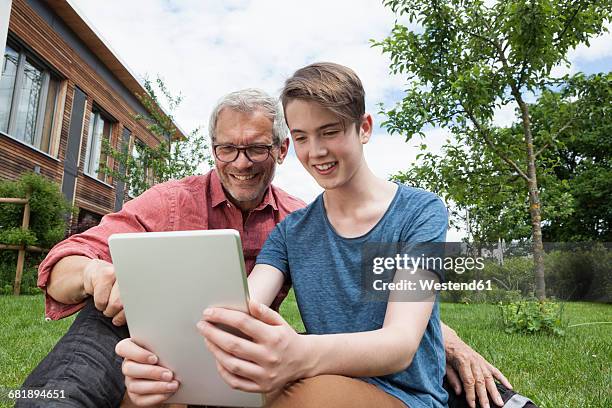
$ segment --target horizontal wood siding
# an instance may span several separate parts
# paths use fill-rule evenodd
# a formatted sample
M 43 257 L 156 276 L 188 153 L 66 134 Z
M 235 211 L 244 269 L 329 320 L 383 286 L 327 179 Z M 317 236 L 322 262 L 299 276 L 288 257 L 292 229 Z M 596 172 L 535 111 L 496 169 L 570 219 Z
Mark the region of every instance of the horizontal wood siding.
M 113 118 L 111 145 L 119 147 L 123 128 L 127 127 L 133 135 L 150 146 L 158 145 L 160 141 L 148 131 L 143 123 L 134 120 L 135 111 L 69 46 L 24 0 L 13 0 L 9 26 L 9 33 L 27 46 L 63 78 L 66 88 L 59 143 L 56 161 L 35 150 L 17 142 L 6 136 L 0 135 L 0 179 L 15 179 L 24 171 L 33 170 L 35 165 L 41 166 L 41 173 L 61 184 L 63 172 L 63 162 L 66 152 L 74 89 L 78 87 L 87 94 L 87 104 L 82 132 L 79 166 L 74 204 L 100 214 L 105 214 L 114 210 L 115 188 L 116 182 L 110 179 L 105 180 L 110 186 L 84 175 L 83 170 L 86 153 L 88 127 L 91 114 L 91 108 L 95 104 Z M 110 163 L 111 166 L 117 167 L 118 163 Z
M 63 171 L 63 167 L 62 163 L 46 155 L 3 134 L 0 134 L 0 179 L 6 180 L 7 179 L 12 180 L 17 178 L 22 174 L 26 172 L 33 171 L 37 164 L 40 168 L 40 173 L 59 184 L 62 180 Z

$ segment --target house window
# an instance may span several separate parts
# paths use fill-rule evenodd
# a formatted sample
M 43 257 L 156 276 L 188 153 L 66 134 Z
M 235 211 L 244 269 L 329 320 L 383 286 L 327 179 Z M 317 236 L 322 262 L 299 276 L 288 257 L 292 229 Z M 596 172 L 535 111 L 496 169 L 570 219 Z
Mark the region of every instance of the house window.
M 26 143 L 46 153 L 50 153 L 53 135 L 55 112 L 58 100 L 60 81 L 50 70 L 45 67 L 27 52 L 7 44 L 2 64 L 2 69 L 0 79 L 0 131 Z
M 94 108 L 90 116 L 86 157 L 84 168 L 84 172 L 89 175 L 102 181 L 106 180 L 105 173 L 100 171 L 100 163 L 107 164 L 107 156 L 103 153 L 102 148 L 103 140 L 110 141 L 112 130 L 112 125 L 111 120 L 106 117 L 98 110 Z

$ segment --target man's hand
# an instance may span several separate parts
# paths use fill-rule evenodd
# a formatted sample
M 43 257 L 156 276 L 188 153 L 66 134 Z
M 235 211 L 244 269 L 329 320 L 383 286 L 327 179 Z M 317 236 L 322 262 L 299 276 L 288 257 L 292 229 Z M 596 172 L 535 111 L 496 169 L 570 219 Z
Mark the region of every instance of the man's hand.
M 496 405 L 503 407 L 504 403 L 496 387 L 494 380 L 498 380 L 508 388 L 512 388 L 511 384 L 501 372 L 459 338 L 453 330 L 444 325 L 444 339 L 446 355 L 446 372 L 448 381 L 451 386 L 457 395 L 461 393 L 462 388 L 465 389 L 466 398 L 470 407 L 475 408 L 477 396 L 481 407 L 486 408 L 490 408 L 489 396 Z
M 269 392 L 279 389 L 289 382 L 305 376 L 306 364 L 302 357 L 309 354 L 305 351 L 304 336 L 298 335 L 279 314 L 262 304 L 250 300 L 249 305 L 250 315 L 242 312 L 221 308 L 212 308 L 205 311 L 202 319 L 196 327 L 205 338 L 206 345 L 216 358 L 218 371 L 223 379 L 233 388 L 249 392 Z M 214 324 L 222 324 L 239 330 L 251 339 L 245 339 L 220 329 Z
M 119 291 L 116 279 L 114 267 L 111 263 L 97 259 L 91 259 L 86 265 L 83 270 L 83 281 L 85 293 L 92 296 L 94 301 L 95 307 L 102 312 L 106 316 L 113 319 L 112 323 L 117 326 L 121 326 L 126 324 L 125 314 L 123 310 L 123 306 L 120 299 Z
M 115 350 L 118 355 L 124 358 L 122 365 L 122 371 L 125 377 L 125 382 L 128 396 L 133 404 L 140 406 L 158 406 L 164 402 L 178 390 L 179 384 L 174 378 L 174 374 L 169 370 L 157 364 L 158 358 L 151 352 L 137 345 L 128 338 L 121 341 L 117 344 Z

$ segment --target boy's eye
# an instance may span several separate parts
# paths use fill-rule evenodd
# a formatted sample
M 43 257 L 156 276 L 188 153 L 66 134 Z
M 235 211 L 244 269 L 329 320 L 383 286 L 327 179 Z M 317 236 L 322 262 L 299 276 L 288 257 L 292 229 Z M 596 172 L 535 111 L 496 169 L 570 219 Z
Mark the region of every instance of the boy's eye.
M 323 136 L 330 137 L 332 137 L 338 134 L 340 132 L 337 130 L 331 130 L 323 133 Z

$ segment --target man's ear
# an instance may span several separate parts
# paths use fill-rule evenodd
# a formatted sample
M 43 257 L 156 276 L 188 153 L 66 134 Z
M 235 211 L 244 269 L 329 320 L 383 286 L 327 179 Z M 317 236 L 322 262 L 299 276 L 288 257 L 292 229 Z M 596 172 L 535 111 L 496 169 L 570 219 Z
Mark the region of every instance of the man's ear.
M 290 143 L 289 138 L 286 138 L 281 144 L 279 150 L 279 154 L 276 160 L 278 164 L 282 164 L 287 154 L 288 154 L 289 144 Z
M 371 114 L 365 113 L 362 118 L 359 129 L 359 137 L 362 144 L 367 144 L 370 139 L 372 134 L 373 126 L 373 119 Z

